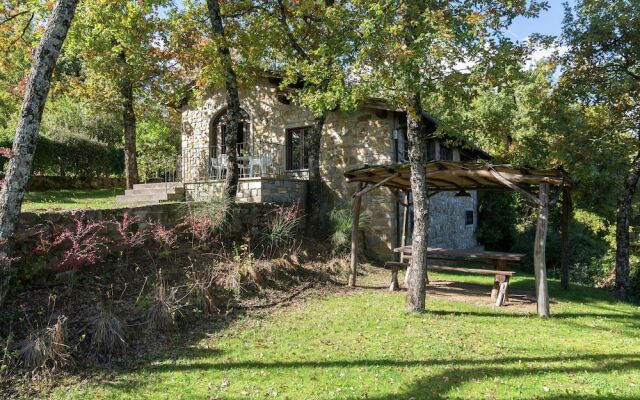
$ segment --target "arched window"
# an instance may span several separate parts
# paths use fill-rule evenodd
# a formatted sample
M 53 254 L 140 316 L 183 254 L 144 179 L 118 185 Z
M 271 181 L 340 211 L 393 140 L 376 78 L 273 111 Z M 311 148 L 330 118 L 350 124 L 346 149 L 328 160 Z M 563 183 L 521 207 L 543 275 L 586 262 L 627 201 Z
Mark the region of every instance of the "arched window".
M 216 157 L 221 154 L 225 154 L 226 150 L 225 145 L 225 140 L 226 128 L 228 124 L 228 114 L 226 108 L 217 113 L 216 117 L 212 118 L 209 131 L 210 151 L 211 157 Z M 239 127 L 237 135 L 237 151 L 248 150 L 250 141 L 250 119 L 248 113 L 241 109 L 241 114 Z

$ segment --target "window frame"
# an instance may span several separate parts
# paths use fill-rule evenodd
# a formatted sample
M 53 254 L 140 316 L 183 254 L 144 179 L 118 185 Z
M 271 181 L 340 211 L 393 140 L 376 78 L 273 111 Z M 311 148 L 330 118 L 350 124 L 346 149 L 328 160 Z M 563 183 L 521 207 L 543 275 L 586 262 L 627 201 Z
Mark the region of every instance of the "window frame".
M 285 171 L 304 171 L 309 169 L 309 163 L 307 147 L 307 137 L 313 127 L 309 124 L 304 126 L 285 128 L 285 152 L 286 156 L 285 165 Z M 292 134 L 297 131 L 301 132 L 300 139 L 300 155 L 297 161 L 301 168 L 293 168 L 293 155 Z

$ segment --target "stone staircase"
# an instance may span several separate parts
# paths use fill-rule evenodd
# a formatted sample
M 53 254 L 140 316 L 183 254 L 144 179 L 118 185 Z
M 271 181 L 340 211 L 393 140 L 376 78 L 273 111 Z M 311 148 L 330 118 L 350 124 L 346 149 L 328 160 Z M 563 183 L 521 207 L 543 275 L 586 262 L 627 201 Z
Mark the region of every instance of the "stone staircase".
M 183 184 L 180 182 L 170 182 L 166 183 L 156 183 L 134 184 L 133 189 L 127 189 L 124 195 L 120 195 L 116 196 L 115 202 L 123 204 L 151 204 L 163 202 L 183 201 L 185 197 Z

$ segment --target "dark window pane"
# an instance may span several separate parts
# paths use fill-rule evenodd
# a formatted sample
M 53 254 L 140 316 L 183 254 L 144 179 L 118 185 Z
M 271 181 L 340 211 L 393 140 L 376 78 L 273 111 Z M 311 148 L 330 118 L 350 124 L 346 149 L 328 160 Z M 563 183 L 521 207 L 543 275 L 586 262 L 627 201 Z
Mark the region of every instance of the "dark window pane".
M 468 225 L 473 225 L 474 223 L 474 212 L 470 210 L 467 210 L 465 216 L 465 224 Z
M 429 140 L 427 143 L 427 161 L 432 161 L 436 160 L 435 154 L 436 152 L 436 144 L 434 140 Z
M 440 160 L 453 160 L 453 150 L 445 147 L 446 146 L 441 145 L 440 148 Z
M 310 128 L 296 128 L 287 130 L 286 136 L 287 170 L 305 169 L 309 168 L 308 147 L 309 142 L 308 137 L 310 133 Z

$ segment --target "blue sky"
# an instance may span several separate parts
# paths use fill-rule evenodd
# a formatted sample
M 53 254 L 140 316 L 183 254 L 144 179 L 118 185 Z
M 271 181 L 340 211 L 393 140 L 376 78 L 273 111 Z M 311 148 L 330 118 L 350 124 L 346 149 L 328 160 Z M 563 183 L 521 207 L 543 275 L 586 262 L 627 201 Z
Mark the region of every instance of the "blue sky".
M 548 0 L 550 7 L 547 11 L 541 12 L 538 18 L 533 19 L 520 17 L 515 20 L 509 30 L 509 34 L 513 40 L 523 40 L 533 33 L 538 33 L 546 35 L 553 35 L 558 36 L 561 32 L 562 22 L 564 15 L 564 8 L 562 4 L 565 0 Z M 569 0 L 568 3 L 573 6 L 576 0 Z

